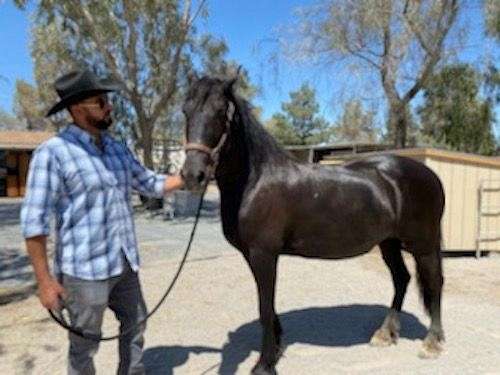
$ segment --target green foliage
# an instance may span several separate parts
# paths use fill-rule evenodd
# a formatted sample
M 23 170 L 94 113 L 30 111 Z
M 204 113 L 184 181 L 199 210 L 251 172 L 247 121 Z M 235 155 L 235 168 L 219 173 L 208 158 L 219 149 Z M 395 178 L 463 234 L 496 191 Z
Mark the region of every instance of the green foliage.
M 493 105 L 500 104 L 500 72 L 496 66 L 490 64 L 487 69 L 484 75 L 484 85 L 485 93 L 489 102 Z
M 227 48 L 223 42 L 213 40 L 210 35 L 198 36 L 193 24 L 197 16 L 205 16 L 205 0 L 197 1 L 197 9 L 191 9 L 191 0 L 92 0 L 81 2 L 69 0 L 46 0 L 38 3 L 32 31 L 32 54 L 35 64 L 35 78 L 40 99 L 46 108 L 58 99 L 51 85 L 58 76 L 76 67 L 90 67 L 101 75 L 107 75 L 122 85 L 122 91 L 113 98 L 115 117 L 122 134 L 135 140 L 138 148 L 142 149 L 145 164 L 151 168 L 154 137 L 165 134 L 180 134 L 178 130 L 163 128 L 182 127 L 177 111 L 187 83 L 186 73 L 193 69 L 193 60 L 202 61 L 202 65 L 214 69 L 223 62 Z M 17 5 L 24 6 L 26 1 L 19 0 Z
M 288 145 L 298 145 L 315 144 L 329 141 L 331 134 L 331 129 L 325 119 L 318 115 L 319 109 L 319 105 L 316 100 L 315 91 L 306 82 L 296 91 L 290 93 L 290 101 L 282 103 L 282 108 L 283 114 L 275 114 L 272 119 L 268 124 L 268 129 L 277 139 L 280 143 Z
M 484 7 L 486 30 L 487 34 L 500 40 L 500 2 L 497 0 L 484 0 Z
M 25 125 L 28 130 L 53 130 L 52 122 L 45 118 L 46 110 L 39 99 L 40 95 L 36 87 L 23 80 L 16 80 L 16 88 L 14 100 L 14 111 L 18 119 Z
M 295 145 L 300 144 L 300 140 L 296 133 L 293 129 L 286 116 L 280 113 L 275 113 L 272 117 L 265 125 L 267 129 L 280 144 L 285 145 Z
M 340 143 L 344 142 L 349 143 L 359 142 L 371 143 L 376 142 L 378 138 L 378 132 L 375 123 L 375 113 L 372 111 L 364 111 L 362 104 L 359 100 L 354 99 L 348 101 L 345 105 L 341 116 L 334 128 L 335 140 Z
M 454 150 L 487 155 L 492 155 L 495 151 L 495 140 L 492 133 L 493 115 L 490 102 L 479 97 L 480 82 L 478 73 L 471 67 L 465 64 L 460 64 L 445 67 L 431 78 L 426 85 L 424 91 L 424 103 L 419 109 L 423 134 L 448 145 Z
M 205 35 L 200 38 L 199 46 L 203 52 L 201 55 L 202 59 L 201 63 L 203 67 L 203 73 L 207 75 L 220 77 L 224 79 L 236 76 L 240 65 L 235 61 L 227 61 L 226 57 L 228 50 L 227 46 L 224 41 L 214 38 L 209 35 Z M 256 86 L 251 83 L 247 69 L 240 68 L 237 80 L 234 87 L 238 95 L 251 102 L 254 97 L 258 94 L 259 90 Z M 255 112 L 260 114 L 260 109 L 256 109 Z
M 26 127 L 25 124 L 15 117 L 1 109 L 0 110 L 0 130 L 25 130 Z
M 367 69 L 378 75 L 387 100 L 388 108 L 389 126 L 393 128 L 388 131 L 397 147 L 405 147 L 410 134 L 409 125 L 409 118 L 405 117 L 410 103 L 419 92 L 443 56 L 452 51 L 454 43 L 444 43 L 455 22 L 462 0 L 328 0 L 304 9 L 298 18 L 299 24 L 293 30 L 294 35 L 298 36 L 298 44 L 294 44 L 291 53 L 295 59 L 323 61 L 329 64 L 336 63 L 344 67 L 348 64 L 356 66 L 358 72 Z

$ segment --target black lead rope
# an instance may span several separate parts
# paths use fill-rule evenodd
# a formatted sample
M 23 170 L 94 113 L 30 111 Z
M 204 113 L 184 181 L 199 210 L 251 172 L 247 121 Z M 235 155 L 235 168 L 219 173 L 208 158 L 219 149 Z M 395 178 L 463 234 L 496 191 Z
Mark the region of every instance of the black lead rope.
M 60 326 L 74 334 L 93 341 L 110 341 L 124 336 L 128 334 L 139 326 L 147 321 L 159 308 L 163 303 L 173 288 L 184 266 L 192 244 L 199 219 L 203 203 L 203 199 L 210 179 L 208 178 L 203 188 L 198 207 L 192 231 L 190 236 L 189 241 L 177 271 L 165 293 L 157 304 L 147 315 L 144 319 L 119 334 L 113 335 L 115 336 L 102 337 L 102 335 L 98 335 L 86 332 L 78 328 L 72 327 L 63 316 L 62 311 L 61 311 L 58 317 L 52 310 L 48 309 L 50 315 Z M 62 305 L 64 309 L 64 304 L 62 304 Z

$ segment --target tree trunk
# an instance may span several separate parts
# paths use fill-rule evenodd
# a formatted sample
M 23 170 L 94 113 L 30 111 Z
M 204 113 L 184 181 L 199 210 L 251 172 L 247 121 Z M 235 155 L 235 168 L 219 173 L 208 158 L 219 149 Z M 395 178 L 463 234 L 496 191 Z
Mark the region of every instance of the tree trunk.
M 147 168 L 151 170 L 155 170 L 154 166 L 153 157 L 153 142 L 154 124 L 149 121 L 139 124 L 139 128 L 141 133 L 141 145 L 143 156 L 143 165 Z M 163 207 L 163 198 L 157 198 L 147 197 L 140 194 L 141 201 L 144 207 L 148 210 L 155 210 L 159 209 Z
M 389 122 L 390 128 L 393 134 L 394 140 L 394 146 L 398 149 L 406 147 L 407 143 L 407 138 L 408 120 L 406 108 L 406 104 L 399 102 L 390 102 L 389 118 Z
M 144 165 L 148 168 L 153 170 L 154 169 L 153 158 L 153 138 L 152 136 L 153 130 L 151 126 L 145 126 L 145 128 L 149 130 L 143 131 L 142 138 L 143 160 Z

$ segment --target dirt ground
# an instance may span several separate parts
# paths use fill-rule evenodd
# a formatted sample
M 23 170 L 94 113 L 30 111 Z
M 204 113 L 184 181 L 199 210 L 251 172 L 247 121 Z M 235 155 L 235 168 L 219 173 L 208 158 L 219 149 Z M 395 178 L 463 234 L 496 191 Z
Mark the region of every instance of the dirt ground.
M 373 348 L 368 344 L 371 335 L 382 321 L 393 292 L 389 273 L 376 250 L 364 256 L 342 261 L 325 261 L 286 257 L 280 258 L 277 294 L 277 307 L 284 330 L 285 351 L 276 368 L 282 374 L 500 374 L 500 257 L 494 254 L 480 259 L 469 257 L 448 257 L 444 259 L 445 285 L 443 301 L 443 320 L 446 337 L 445 350 L 437 360 L 421 360 L 417 355 L 429 322 L 420 303 L 414 276 L 411 282 L 401 315 L 402 331 L 398 344 L 387 348 Z M 146 335 L 145 358 L 148 374 L 248 374 L 258 358 L 260 339 L 255 286 L 250 271 L 240 255 L 222 239 L 218 217 L 209 215 L 202 220 L 190 259 L 170 297 L 148 324 Z M 23 299 L 0 305 L 0 374 L 64 374 L 66 368 L 67 334 L 52 322 L 33 294 L 27 294 Z M 152 307 L 160 297 L 175 272 L 191 224 L 189 220 L 170 223 L 138 215 L 137 225 L 143 258 L 141 278 L 148 306 Z M 97 374 L 114 374 L 117 366 L 117 342 L 102 343 L 96 358 Z M 105 334 L 115 334 L 118 325 L 109 313 L 104 326 Z M 412 258 L 406 258 L 408 269 L 414 274 Z

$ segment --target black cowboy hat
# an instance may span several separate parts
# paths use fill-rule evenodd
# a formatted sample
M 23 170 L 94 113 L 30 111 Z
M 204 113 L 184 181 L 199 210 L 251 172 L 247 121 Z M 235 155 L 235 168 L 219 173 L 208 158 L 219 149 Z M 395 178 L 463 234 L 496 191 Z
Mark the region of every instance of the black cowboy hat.
M 53 106 L 47 113 L 46 117 L 50 116 L 56 113 L 72 104 L 91 96 L 107 92 L 116 91 L 120 88 L 118 84 L 108 79 L 101 79 L 92 72 L 88 70 L 75 70 L 60 77 L 54 82 L 54 87 L 60 97 L 60 101 Z

